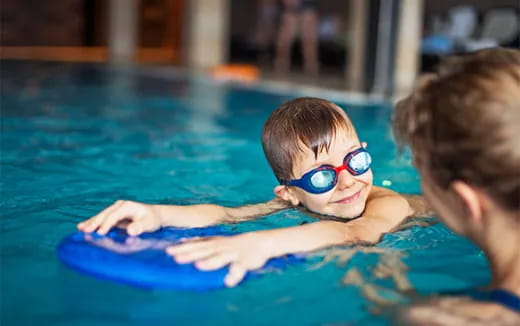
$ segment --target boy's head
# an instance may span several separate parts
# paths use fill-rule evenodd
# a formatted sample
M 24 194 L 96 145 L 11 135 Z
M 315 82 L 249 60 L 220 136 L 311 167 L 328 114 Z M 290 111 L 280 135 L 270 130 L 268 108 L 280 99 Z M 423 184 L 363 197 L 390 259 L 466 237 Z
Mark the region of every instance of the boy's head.
M 462 219 L 458 223 L 455 216 L 465 214 L 450 214 L 450 209 L 457 206 L 455 199 L 451 204 L 447 198 L 441 199 L 442 195 L 453 189 L 460 199 L 467 193 L 465 185 L 478 188 L 502 208 L 508 211 L 519 212 L 520 203 L 520 50 L 491 49 L 481 51 L 467 56 L 452 58 L 441 64 L 437 73 L 423 78 L 410 96 L 397 104 L 394 119 L 394 133 L 398 142 L 409 144 L 413 152 L 415 161 L 423 179 L 423 192 L 442 216 L 453 216 L 447 221 L 457 231 L 463 232 Z M 471 209 L 471 202 L 466 205 Z
M 290 202 L 294 205 L 302 204 L 310 210 L 318 213 L 349 218 L 357 217 L 363 212 L 366 200 L 372 184 L 372 174 L 368 166 L 361 170 L 353 170 L 349 168 L 370 159 L 363 150 L 364 146 L 360 143 L 353 125 L 344 111 L 334 104 L 328 101 L 316 98 L 298 98 L 282 104 L 271 115 L 264 126 L 262 138 L 262 143 L 265 155 L 276 177 L 281 184 L 275 188 L 275 194 L 279 197 Z M 323 175 L 314 175 L 314 169 L 327 165 L 334 167 L 340 167 L 344 161 L 350 164 L 345 165 L 345 171 L 341 168 L 334 172 L 327 168 L 327 173 L 335 174 L 334 183 L 322 189 L 318 189 L 292 185 L 291 181 L 313 176 L 313 182 L 324 180 Z M 362 149 L 350 155 L 345 159 L 348 154 L 362 148 Z

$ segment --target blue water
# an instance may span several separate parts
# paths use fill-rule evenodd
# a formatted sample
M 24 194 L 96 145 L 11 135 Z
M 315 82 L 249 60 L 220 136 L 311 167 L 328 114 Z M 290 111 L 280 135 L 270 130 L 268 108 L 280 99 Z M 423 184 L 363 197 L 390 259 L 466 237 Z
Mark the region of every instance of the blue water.
M 387 317 L 368 313 L 373 304 L 362 295 L 359 287 L 342 285 L 341 280 L 349 270 L 358 269 L 368 283 L 395 290 L 395 284 L 388 279 L 379 279 L 372 274 L 381 254 L 359 252 L 344 266 L 331 262 L 319 268 L 312 268 L 321 258 L 310 259 L 308 263 L 293 266 L 282 273 L 273 273 L 244 283 L 236 288 L 203 293 L 166 291 L 146 291 L 85 276 L 70 270 L 57 261 L 55 249 L 61 239 L 75 230 L 76 223 L 91 216 L 119 198 L 153 203 L 188 204 L 211 202 L 226 205 L 238 205 L 269 200 L 276 182 L 262 153 L 260 138 L 263 123 L 274 108 L 295 95 L 218 85 L 199 77 L 176 73 L 159 73 L 142 68 L 111 68 L 107 66 L 3 61 L 1 65 L 1 264 L 1 325 L 230 325 L 388 325 Z M 390 252 L 400 251 L 408 256 L 403 260 L 410 268 L 407 276 L 420 295 L 484 285 L 490 278 L 482 253 L 465 240 L 455 235 L 441 224 L 425 228 L 416 227 L 385 236 L 378 247 Z M 408 193 L 420 193 L 418 176 L 407 158 L 397 160 L 389 126 L 391 107 L 386 104 L 357 104 L 339 103 L 352 118 L 362 140 L 367 141 L 374 160 L 375 183 Z M 294 210 L 275 214 L 258 221 L 240 224 L 236 229 L 242 231 L 296 225 L 313 220 Z

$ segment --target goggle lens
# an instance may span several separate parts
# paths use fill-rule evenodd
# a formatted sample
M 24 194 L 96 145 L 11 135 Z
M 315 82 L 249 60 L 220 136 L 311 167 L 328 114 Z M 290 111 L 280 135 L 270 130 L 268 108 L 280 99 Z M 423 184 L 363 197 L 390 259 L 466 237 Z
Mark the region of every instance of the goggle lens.
M 332 186 L 333 187 L 336 175 L 335 171 L 327 169 L 328 170 L 324 170 L 318 171 L 312 175 L 311 179 L 310 177 L 310 182 L 313 187 L 317 189 L 328 189 Z
M 358 174 L 362 174 L 368 170 L 371 164 L 371 157 L 369 153 L 365 151 L 361 151 L 363 152 L 359 152 L 352 157 L 348 163 L 348 165 L 350 169 Z

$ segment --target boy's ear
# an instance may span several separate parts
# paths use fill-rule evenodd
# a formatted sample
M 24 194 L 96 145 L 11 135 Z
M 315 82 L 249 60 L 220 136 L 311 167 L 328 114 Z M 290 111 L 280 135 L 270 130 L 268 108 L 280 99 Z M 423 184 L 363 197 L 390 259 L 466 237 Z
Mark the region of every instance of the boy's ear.
M 294 206 L 298 206 L 300 202 L 299 201 L 298 199 L 294 194 L 289 188 L 288 186 L 283 185 L 279 185 L 274 188 L 274 194 L 279 198 L 280 198 L 285 201 L 289 202 Z
M 463 204 L 466 210 L 469 217 L 473 220 L 480 220 L 482 217 L 482 206 L 481 199 L 478 192 L 474 188 L 467 184 L 461 181 L 455 181 L 451 183 L 451 187 L 455 194 L 459 197 Z
M 361 142 L 362 147 L 365 149 L 367 148 L 367 142 Z

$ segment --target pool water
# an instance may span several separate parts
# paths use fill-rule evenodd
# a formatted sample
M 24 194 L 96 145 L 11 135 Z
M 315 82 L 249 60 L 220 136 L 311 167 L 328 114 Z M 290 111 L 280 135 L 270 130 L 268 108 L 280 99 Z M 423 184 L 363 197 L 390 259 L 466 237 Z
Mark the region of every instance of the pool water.
M 276 182 L 262 153 L 260 141 L 262 125 L 271 112 L 282 102 L 300 94 L 267 91 L 266 87 L 252 88 L 218 85 L 201 77 L 179 72 L 127 67 L 119 68 L 96 65 L 2 61 L 1 66 L 1 251 L 1 321 L 2 325 L 204 325 L 384 325 L 389 323 L 387 317 L 370 313 L 375 304 L 366 298 L 358 286 L 341 284 L 346 272 L 357 270 L 366 282 L 390 290 L 396 290 L 395 281 L 374 277 L 373 271 L 383 254 L 376 252 L 358 252 L 344 265 L 334 260 L 319 267 L 320 255 L 280 273 L 272 273 L 244 283 L 236 288 L 207 292 L 150 291 L 84 276 L 63 266 L 56 258 L 56 247 L 63 237 L 75 231 L 76 223 L 91 216 L 118 199 L 167 204 L 217 203 L 230 206 L 269 200 Z M 406 275 L 418 293 L 425 295 L 437 292 L 458 290 L 485 284 L 489 279 L 487 264 L 481 251 L 440 224 L 427 227 L 414 227 L 388 235 L 375 247 L 383 252 L 399 252 L 410 269 Z M 407 193 L 420 193 L 419 180 L 407 157 L 397 159 L 389 125 L 391 108 L 387 103 L 339 103 L 347 111 L 373 156 L 374 183 Z M 294 209 L 236 226 L 238 232 L 296 225 L 314 220 Z

